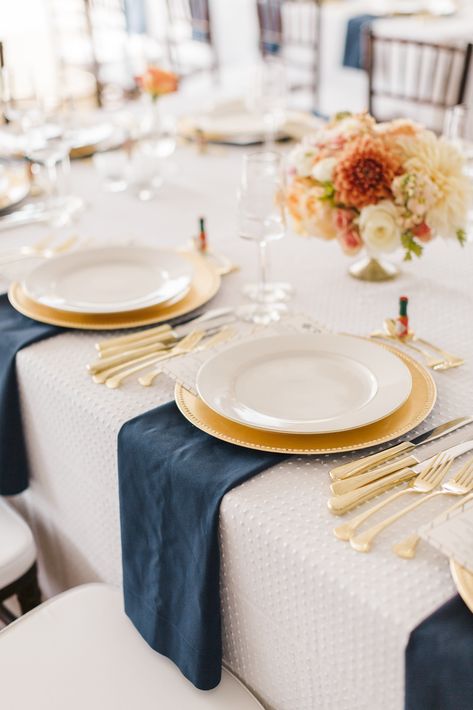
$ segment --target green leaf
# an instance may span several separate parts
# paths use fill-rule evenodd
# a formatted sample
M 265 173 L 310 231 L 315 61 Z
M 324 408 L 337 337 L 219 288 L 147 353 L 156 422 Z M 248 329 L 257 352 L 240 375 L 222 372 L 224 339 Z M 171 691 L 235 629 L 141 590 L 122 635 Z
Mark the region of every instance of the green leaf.
M 335 192 L 335 188 L 331 182 L 323 182 L 323 193 L 320 199 L 328 202 L 333 206 L 335 206 L 334 202 Z
M 335 119 L 335 121 L 340 121 L 353 115 L 352 112 L 348 111 L 339 111 L 341 112 L 337 112 L 334 117 Z
M 462 247 L 464 246 L 467 240 L 467 235 L 465 230 L 463 229 L 458 229 L 456 233 L 457 238 L 459 242 Z
M 401 235 L 401 243 L 405 250 L 404 261 L 411 261 L 413 258 L 413 256 L 420 257 L 423 252 L 423 247 L 416 241 L 412 232 L 408 231 Z

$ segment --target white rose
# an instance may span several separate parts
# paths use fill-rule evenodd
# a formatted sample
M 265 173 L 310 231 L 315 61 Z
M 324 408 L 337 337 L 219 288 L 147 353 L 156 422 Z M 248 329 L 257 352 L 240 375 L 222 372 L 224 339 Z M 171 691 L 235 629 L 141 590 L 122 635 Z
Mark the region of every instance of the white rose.
M 376 255 L 386 252 L 392 252 L 401 246 L 401 230 L 398 219 L 398 214 L 396 206 L 388 200 L 384 200 L 379 203 L 374 205 L 370 205 L 362 209 L 359 218 L 359 226 L 361 235 L 369 252 Z
M 298 176 L 305 178 L 311 176 L 312 171 L 316 155 L 317 155 L 317 150 L 309 146 L 298 146 L 292 153 L 290 159 L 290 164 L 292 164 L 296 170 Z
M 323 183 L 332 181 L 333 173 L 337 161 L 335 157 L 331 157 L 320 160 L 313 168 L 312 171 L 312 177 L 317 180 Z

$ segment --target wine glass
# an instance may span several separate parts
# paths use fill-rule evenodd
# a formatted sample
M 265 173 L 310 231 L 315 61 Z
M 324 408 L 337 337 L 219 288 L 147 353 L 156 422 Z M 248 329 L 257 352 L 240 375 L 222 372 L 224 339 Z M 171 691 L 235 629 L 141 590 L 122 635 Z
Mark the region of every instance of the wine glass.
M 28 151 L 26 156 L 30 164 L 33 177 L 36 186 L 44 196 L 44 201 L 50 214 L 49 223 L 56 228 L 70 223 L 73 215 L 83 204 L 82 199 L 71 195 L 69 179 L 70 173 L 69 144 L 61 139 L 52 139 Z
M 265 145 L 267 149 L 271 149 L 285 121 L 286 97 L 287 92 L 285 67 L 282 61 L 276 57 L 269 57 L 264 59 L 256 69 L 250 92 L 248 96 L 248 106 L 249 110 L 257 113 L 262 117 L 265 131 Z
M 281 315 L 287 311 L 287 307 L 268 298 L 268 269 L 267 252 L 269 242 L 280 239 L 285 236 L 286 230 L 285 212 L 283 202 L 284 181 L 283 158 L 278 153 L 267 151 L 258 151 L 245 156 L 243 165 L 241 181 L 238 197 L 238 229 L 241 238 L 257 242 L 259 247 L 259 281 L 256 287 L 256 296 L 255 303 L 239 308 L 239 314 L 243 319 L 260 324 L 266 324 L 280 319 Z
M 460 104 L 450 108 L 446 111 L 444 125 L 443 136 L 458 147 L 465 159 L 465 173 L 473 183 L 473 107 L 465 104 Z M 468 213 L 468 227 L 469 241 L 471 241 L 473 234 L 473 204 Z
M 1 90 L 2 112 L 7 122 L 13 124 L 21 139 L 24 151 L 38 142 L 38 138 L 45 120 L 44 106 L 38 96 L 33 76 L 29 74 L 19 77 L 5 67 L 2 69 Z
M 445 116 L 444 129 L 443 133 L 446 138 L 457 145 L 465 157 L 467 174 L 473 179 L 473 107 L 464 104 L 460 104 L 447 109 Z
M 140 141 L 134 148 L 131 155 L 130 171 L 131 175 L 130 185 L 135 195 L 140 201 L 145 202 L 153 199 L 156 195 L 163 182 L 159 156 L 157 154 L 155 144 L 151 141 Z

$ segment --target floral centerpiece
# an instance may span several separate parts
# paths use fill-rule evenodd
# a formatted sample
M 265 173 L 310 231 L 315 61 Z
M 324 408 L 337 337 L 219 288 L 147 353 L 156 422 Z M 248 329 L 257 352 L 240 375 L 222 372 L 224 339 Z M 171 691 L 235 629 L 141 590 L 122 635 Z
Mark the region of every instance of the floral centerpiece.
M 177 92 L 179 84 L 177 75 L 172 72 L 164 70 L 156 66 L 149 65 L 143 74 L 135 77 L 136 84 L 140 89 L 145 98 L 140 114 L 139 127 L 138 133 L 141 138 L 146 137 L 148 142 L 142 149 L 148 152 L 153 151 L 158 155 L 159 153 L 159 147 L 157 141 L 164 130 L 164 126 L 166 121 L 166 117 L 162 115 L 162 106 L 159 100 L 162 96 Z
M 419 125 L 407 120 L 378 123 L 368 114 L 353 115 L 344 113 L 338 115 L 294 150 L 290 159 L 287 205 L 298 232 L 305 235 L 337 240 L 346 254 L 355 255 L 365 247 L 372 264 L 385 254 L 403 248 L 406 261 L 421 256 L 424 246 L 438 235 L 464 243 L 468 211 L 472 194 L 471 182 L 464 172 L 464 160 L 457 148 Z M 380 269 L 372 278 L 350 271 L 361 278 L 381 281 L 384 271 Z M 393 271 L 384 273 L 384 279 L 394 276 Z
M 149 95 L 152 101 L 155 102 L 163 95 L 176 92 L 178 88 L 178 77 L 173 73 L 159 68 L 155 66 L 149 66 L 143 74 L 136 77 L 137 84 L 142 91 Z

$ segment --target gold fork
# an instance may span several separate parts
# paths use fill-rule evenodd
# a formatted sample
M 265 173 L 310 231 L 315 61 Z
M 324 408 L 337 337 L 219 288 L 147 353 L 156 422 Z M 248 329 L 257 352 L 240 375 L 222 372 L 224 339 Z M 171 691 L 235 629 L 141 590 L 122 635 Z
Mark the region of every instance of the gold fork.
M 109 371 L 109 375 L 105 382 L 107 387 L 113 389 L 119 387 L 124 380 L 130 376 L 160 361 L 180 355 L 192 351 L 204 336 L 204 331 L 194 331 L 189 334 L 177 345 L 173 349 L 162 355 L 147 362 L 141 362 L 123 370 L 122 366 L 118 366 L 119 371 L 116 374 L 111 371 L 118 369 L 114 368 Z
M 397 338 L 395 319 L 388 318 L 384 320 L 384 326 L 389 335 L 398 339 L 405 344 L 407 339 L 407 341 L 424 345 L 442 356 L 445 362 L 447 367 L 443 368 L 439 366 L 435 369 L 448 369 L 451 367 L 457 367 L 463 365 L 465 360 L 451 353 L 416 335 L 413 331 L 409 331 L 407 337 L 402 339 Z
M 464 499 L 459 501 L 449 508 L 446 512 L 449 513 L 462 506 L 469 500 L 473 499 L 473 495 L 467 495 L 473 488 L 473 460 L 471 460 L 463 466 L 452 479 L 446 482 L 441 489 L 426 497 L 425 501 L 439 494 L 467 496 Z M 400 542 L 394 545 L 392 549 L 398 556 L 407 559 L 411 559 L 415 557 L 417 546 L 421 538 L 417 533 L 413 533 Z M 468 471 L 470 474 L 470 484 L 468 487 Z M 463 475 L 463 482 L 457 483 L 457 479 L 462 479 Z M 469 490 L 463 490 L 466 485 Z
M 441 481 L 446 472 L 451 465 L 453 459 L 445 454 L 439 453 L 426 468 L 411 481 L 407 487 L 395 493 L 369 509 L 356 516 L 347 522 L 335 528 L 334 533 L 338 539 L 346 541 L 351 540 L 355 532 L 367 519 L 390 503 L 402 497 L 411 493 L 429 493 L 434 490 Z
M 386 340 L 391 342 L 395 341 L 399 344 L 423 356 L 424 357 L 426 366 L 434 370 L 440 370 L 449 369 L 449 366 L 447 362 L 444 358 L 435 358 L 428 352 L 424 349 L 413 345 L 407 341 L 396 338 L 381 331 L 373 331 L 369 337 L 372 338 Z
M 199 352 L 221 344 L 234 336 L 234 329 L 228 327 L 224 327 L 217 333 L 209 338 L 199 346 L 192 351 L 195 352 Z M 158 367 L 142 376 L 138 378 L 138 382 L 144 387 L 148 387 L 152 385 L 155 379 L 161 372 L 161 368 Z
M 416 501 L 357 536 L 350 540 L 352 547 L 358 551 L 365 552 L 369 551 L 375 538 L 381 532 L 400 518 L 436 496 L 443 495 L 465 495 L 473 489 L 473 461 L 469 461 L 450 479 L 442 484 L 441 488 L 423 497 Z
M 457 356 L 435 345 L 424 339 L 417 336 L 413 336 L 413 340 L 426 346 L 437 352 L 444 357 L 446 361 L 450 367 L 456 367 L 461 366 L 465 362 L 463 358 Z

